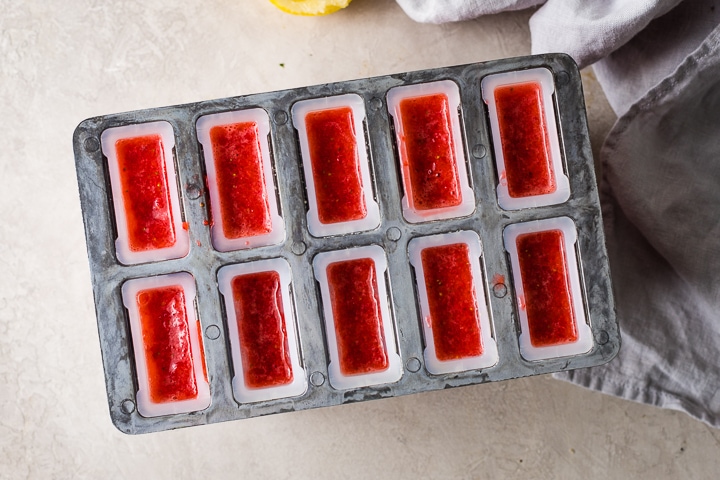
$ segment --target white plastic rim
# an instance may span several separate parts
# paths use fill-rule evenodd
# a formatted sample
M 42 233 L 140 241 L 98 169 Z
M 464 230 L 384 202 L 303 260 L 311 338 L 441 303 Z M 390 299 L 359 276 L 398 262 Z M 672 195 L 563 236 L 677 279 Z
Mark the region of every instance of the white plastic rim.
M 568 200 L 570 196 L 570 188 L 569 181 L 563 170 L 562 159 L 557 124 L 554 107 L 553 94 L 555 89 L 553 75 L 547 68 L 535 68 L 526 70 L 514 71 L 490 75 L 483 78 L 481 82 L 482 96 L 488 107 L 490 123 L 499 182 L 497 186 L 498 204 L 505 210 L 513 210 L 559 204 Z M 495 91 L 498 87 L 525 83 L 539 83 L 542 90 L 542 110 L 544 114 L 550 146 L 550 153 L 553 170 L 556 182 L 556 190 L 552 193 L 522 197 L 511 197 L 508 190 L 505 162 L 502 146 L 495 96 Z
M 328 368 L 328 375 L 331 386 L 338 390 L 345 390 L 374 385 L 393 383 L 398 381 L 402 376 L 403 370 L 392 319 L 389 310 L 385 273 L 387 269 L 387 262 L 384 251 L 380 246 L 372 245 L 362 247 L 319 253 L 313 260 L 313 268 L 315 277 L 319 283 L 322 300 L 324 321 L 330 361 Z M 380 303 L 386 351 L 388 356 L 388 368 L 383 371 L 356 375 L 345 375 L 341 372 L 335 324 L 330 295 L 327 273 L 328 267 L 331 263 L 370 258 L 374 262 L 378 292 Z
M 322 237 L 368 231 L 377 228 L 380 224 L 380 212 L 379 207 L 373 196 L 368 154 L 364 131 L 363 122 L 366 116 L 365 106 L 362 97 L 356 94 L 340 95 L 299 101 L 294 104 L 291 110 L 293 123 L 298 132 L 308 200 L 308 210 L 307 219 L 309 233 L 316 237 Z M 317 200 L 312 168 L 308 138 L 305 118 L 307 114 L 317 111 L 337 109 L 337 108 L 349 107 L 352 111 L 356 144 L 357 158 L 359 163 L 364 198 L 367 212 L 364 218 L 350 221 L 334 223 L 322 223 L 319 218 Z
M 409 223 L 416 223 L 467 216 L 475 212 L 475 200 L 474 193 L 469 184 L 464 146 L 459 117 L 457 113 L 461 103 L 459 89 L 456 83 L 450 80 L 443 80 L 434 82 L 400 86 L 391 88 L 387 94 L 387 102 L 388 110 L 393 119 L 400 163 L 400 168 L 403 185 L 403 196 L 401 201 L 403 216 Z M 400 104 L 404 99 L 435 95 L 441 94 L 447 97 L 452 137 L 458 182 L 461 189 L 461 201 L 459 205 L 428 210 L 420 210 L 414 207 L 411 200 L 411 183 L 406 151 L 404 126 L 400 109 Z
M 519 341 L 521 356 L 527 360 L 540 360 L 584 354 L 592 349 L 594 342 L 591 329 L 586 318 L 578 263 L 575 251 L 575 244 L 577 240 L 577 231 L 573 220 L 566 216 L 514 224 L 507 226 L 503 233 L 505 249 L 509 253 L 514 281 L 515 298 L 521 331 Z M 563 238 L 566 264 L 570 285 L 572 306 L 578 334 L 578 338 L 575 342 L 552 346 L 536 347 L 531 344 L 528 323 L 528 319 L 525 303 L 524 281 L 520 272 L 519 258 L 516 241 L 519 235 L 546 231 L 561 230 Z
M 407 249 L 411 265 L 414 267 L 420 306 L 421 320 L 426 347 L 424 351 L 425 366 L 429 373 L 437 375 L 492 367 L 497 364 L 499 358 L 498 351 L 491 324 L 480 265 L 480 258 L 482 254 L 482 247 L 478 235 L 472 231 L 461 231 L 450 233 L 412 238 Z M 435 348 L 435 341 L 433 332 L 424 270 L 421 255 L 422 251 L 427 248 L 465 243 L 468 247 L 470 260 L 473 287 L 479 319 L 480 334 L 483 350 L 481 355 L 446 361 L 438 359 Z
M 260 108 L 249 109 L 205 115 L 199 118 L 196 125 L 197 137 L 203 148 L 212 217 L 214 222 L 211 228 L 212 243 L 215 249 L 223 252 L 279 244 L 285 240 L 285 226 L 282 218 L 279 214 L 276 195 L 277 189 L 274 179 L 269 148 L 267 140 L 270 133 L 270 125 L 267 112 Z M 220 196 L 217 181 L 217 172 L 212 142 L 210 136 L 210 130 L 214 127 L 247 122 L 254 122 L 257 126 L 257 131 L 260 150 L 266 198 L 271 219 L 271 231 L 265 234 L 236 238 L 229 238 L 223 228 Z
M 118 261 L 123 264 L 129 265 L 181 258 L 188 254 L 190 246 L 189 233 L 183 227 L 177 182 L 177 177 L 172 152 L 175 145 L 174 132 L 171 124 L 165 121 L 154 122 L 107 128 L 101 135 L 101 142 L 103 154 L 108 160 L 108 171 L 110 179 L 118 237 L 115 242 L 116 253 Z M 116 142 L 120 140 L 141 137 L 149 135 L 159 135 L 162 141 L 164 161 L 167 175 L 167 183 L 176 241 L 174 245 L 169 247 L 142 251 L 131 251 L 129 244 L 129 236 L 125 202 L 122 193 L 121 177 L 116 148 Z
M 290 296 L 290 286 L 292 279 L 290 266 L 287 261 L 281 258 L 272 259 L 224 266 L 218 272 L 218 281 L 219 289 L 223 297 L 227 316 L 228 333 L 230 341 L 232 358 L 235 375 L 232 380 L 233 391 L 235 399 L 240 403 L 250 403 L 303 395 L 307 389 L 307 374 L 300 364 L 299 351 L 299 344 L 296 326 L 294 309 Z M 233 294 L 231 283 L 237 276 L 262 272 L 277 272 L 280 278 L 282 304 L 290 358 L 293 376 L 293 380 L 289 383 L 284 385 L 261 388 L 255 388 L 247 386 L 244 379 L 244 369 L 242 359 L 242 351 Z
M 200 342 L 201 333 L 194 306 L 196 294 L 195 280 L 188 272 L 170 274 L 126 280 L 122 287 L 122 298 L 129 315 L 134 356 L 137 373 L 138 389 L 136 396 L 138 412 L 145 417 L 155 417 L 159 416 L 194 412 L 203 410 L 210 406 L 211 400 L 209 385 L 203 363 L 203 348 Z M 152 401 L 149 395 L 149 377 L 137 297 L 141 291 L 169 287 L 178 286 L 182 288 L 185 300 L 185 316 L 187 320 L 188 333 L 198 394 L 196 398 L 181 401 L 157 403 Z

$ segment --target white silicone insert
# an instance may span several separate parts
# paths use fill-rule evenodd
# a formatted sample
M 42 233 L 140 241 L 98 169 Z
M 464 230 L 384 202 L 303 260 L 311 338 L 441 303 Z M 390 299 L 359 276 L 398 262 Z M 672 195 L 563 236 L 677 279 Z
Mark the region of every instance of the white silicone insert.
M 580 281 L 578 263 L 575 251 L 575 244 L 577 240 L 577 231 L 574 223 L 568 216 L 546 219 L 514 224 L 507 226 L 503 233 L 505 249 L 509 253 L 514 281 L 514 286 L 521 331 L 519 339 L 521 357 L 530 360 L 539 360 L 583 354 L 588 352 L 593 346 L 593 338 L 591 329 L 587 322 L 583 300 L 583 293 Z M 530 339 L 525 297 L 524 282 L 521 274 L 517 244 L 517 237 L 523 234 L 547 231 L 560 230 L 563 238 L 566 267 L 569 279 L 573 314 L 575 319 L 578 337 L 575 342 L 552 346 L 538 347 L 532 345 Z
M 290 297 L 291 271 L 288 262 L 281 258 L 270 259 L 240 264 L 227 265 L 218 270 L 218 283 L 220 292 L 223 296 L 227 317 L 228 334 L 230 341 L 233 365 L 235 374 L 232 381 L 234 397 L 240 403 L 250 403 L 302 395 L 307 389 L 307 374 L 300 364 L 299 351 L 299 344 L 296 326 L 293 304 Z M 259 388 L 254 388 L 247 385 L 243 376 L 242 348 L 237 321 L 238 313 L 235 308 L 233 291 L 231 283 L 238 276 L 262 272 L 276 272 L 280 278 L 280 282 L 283 314 L 293 377 L 292 381 L 284 385 Z
M 173 128 L 167 121 L 160 121 L 148 123 L 136 124 L 106 129 L 101 135 L 102 152 L 108 160 L 109 173 L 118 237 L 115 243 L 117 259 L 123 264 L 127 265 L 181 258 L 187 255 L 189 251 L 189 233 L 183 227 L 175 170 L 172 152 L 175 145 Z M 117 157 L 116 144 L 119 140 L 141 137 L 149 135 L 159 135 L 162 141 L 164 160 L 167 176 L 167 184 L 176 242 L 170 247 L 139 251 L 131 251 L 129 244 L 128 221 L 126 215 L 126 207 L 122 191 L 121 174 Z
M 293 123 L 298 132 L 305 180 L 308 197 L 308 210 L 307 219 L 309 232 L 316 237 L 346 234 L 371 230 L 377 228 L 380 224 L 380 213 L 378 203 L 373 199 L 371 178 L 363 124 L 366 115 L 363 98 L 355 94 L 345 94 L 341 95 L 300 101 L 294 104 L 291 110 Z M 357 157 L 359 164 L 364 199 L 367 212 L 365 217 L 356 220 L 334 223 L 321 223 L 318 212 L 318 203 L 313 175 L 308 137 L 305 118 L 309 113 L 318 111 L 334 109 L 348 107 L 352 110 Z
M 435 82 L 401 86 L 390 89 L 387 94 L 387 104 L 389 113 L 393 118 L 400 161 L 404 192 L 401 202 L 404 218 L 411 223 L 416 223 L 467 216 L 473 213 L 475 209 L 475 200 L 473 191 L 469 184 L 459 117 L 457 113 L 461 103 L 459 89 L 456 83 L 450 80 L 443 80 Z M 451 131 L 457 174 L 457 178 L 461 191 L 461 204 L 454 206 L 423 210 L 416 208 L 409 193 L 412 189 L 410 178 L 410 170 L 405 141 L 405 132 L 399 103 L 408 98 L 429 96 L 443 94 L 448 100 L 448 112 L 451 123 Z
M 414 238 L 409 242 L 408 253 L 411 264 L 414 268 L 421 313 L 421 320 L 426 346 L 424 353 L 425 365 L 429 373 L 437 375 L 491 367 L 497 364 L 499 358 L 496 342 L 492 335 L 492 329 L 488 311 L 480 266 L 480 258 L 482 254 L 482 247 L 478 235 L 472 231 L 462 231 L 457 232 Z M 432 247 L 451 245 L 461 243 L 467 245 L 469 250 L 469 256 L 476 307 L 479 314 L 479 322 L 482 351 L 480 355 L 445 361 L 438 359 L 435 347 L 435 339 L 432 327 L 425 275 L 421 255 L 424 249 Z
M 384 251 L 380 246 L 372 245 L 356 248 L 319 253 L 313 259 L 313 268 L 315 276 L 320 286 L 323 308 L 323 313 L 330 360 L 328 368 L 329 381 L 333 388 L 343 390 L 396 382 L 401 378 L 403 372 L 401 360 L 398 349 L 393 321 L 389 311 L 385 273 L 387 269 L 387 262 Z M 356 375 L 345 375 L 341 372 L 340 365 L 337 337 L 328 281 L 327 268 L 331 263 L 370 258 L 374 264 L 381 312 L 383 333 L 385 341 L 385 348 L 388 359 L 388 365 L 387 370 Z
M 208 407 L 211 402 L 210 390 L 203 362 L 203 348 L 200 342 L 201 335 L 199 322 L 196 316 L 194 305 L 196 294 L 196 288 L 194 278 L 188 273 L 183 272 L 164 275 L 132 279 L 125 282 L 122 287 L 122 294 L 123 302 L 128 311 L 130 323 L 132 342 L 137 373 L 138 389 L 136 398 L 138 411 L 143 417 L 151 417 L 200 411 Z M 149 395 L 149 376 L 142 330 L 142 326 L 138 303 L 138 294 L 142 291 L 161 288 L 177 286 L 182 288 L 185 301 L 185 316 L 187 320 L 188 334 L 193 364 L 193 369 L 198 391 L 197 398 L 179 401 L 158 403 L 152 401 Z
M 285 239 L 285 228 L 283 220 L 278 211 L 276 188 L 273 175 L 268 140 L 270 133 L 270 125 L 268 116 L 266 111 L 260 108 L 249 109 L 201 116 L 196 124 L 198 141 L 202 144 L 203 148 L 212 216 L 214 220 L 211 230 L 212 242 L 215 249 L 223 252 L 279 244 Z M 271 231 L 264 234 L 235 238 L 229 238 L 223 227 L 220 194 L 218 188 L 218 178 L 212 142 L 210 136 L 210 130 L 214 127 L 248 122 L 254 122 L 257 126 L 257 132 L 259 144 L 265 189 L 265 195 L 272 224 Z
M 508 210 L 513 210 L 559 204 L 567 201 L 570 195 L 569 181 L 563 170 L 557 123 L 553 104 L 554 82 L 552 73 L 547 68 L 536 68 L 526 70 L 506 72 L 487 76 L 482 79 L 481 84 L 483 99 L 488 107 L 490 123 L 499 182 L 497 188 L 498 202 L 501 208 Z M 542 94 L 542 109 L 545 121 L 547 137 L 549 143 L 551 167 L 556 181 L 556 190 L 550 193 L 523 197 L 511 197 L 508 189 L 506 167 L 503 151 L 495 95 L 495 90 L 502 86 L 525 83 L 537 83 L 541 86 Z

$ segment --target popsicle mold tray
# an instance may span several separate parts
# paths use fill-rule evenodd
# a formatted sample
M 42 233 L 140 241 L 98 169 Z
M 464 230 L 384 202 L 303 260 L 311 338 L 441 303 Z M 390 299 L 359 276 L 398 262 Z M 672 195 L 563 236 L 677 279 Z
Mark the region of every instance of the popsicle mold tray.
M 91 118 L 79 124 L 74 135 L 76 164 L 110 412 L 114 424 L 123 432 L 134 434 L 489 382 L 603 364 L 615 356 L 620 345 L 579 73 L 571 58 L 557 54 L 510 59 L 321 85 Z

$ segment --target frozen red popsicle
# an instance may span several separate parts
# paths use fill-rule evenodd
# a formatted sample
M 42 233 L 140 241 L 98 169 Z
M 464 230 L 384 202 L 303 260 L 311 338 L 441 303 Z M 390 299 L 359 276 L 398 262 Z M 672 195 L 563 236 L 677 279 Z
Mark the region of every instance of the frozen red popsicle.
M 335 96 L 307 99 L 296 102 L 291 109 L 293 125 L 297 129 L 307 197 L 307 226 L 309 233 L 316 237 L 322 237 L 367 231 L 377 228 L 380 223 L 380 210 L 373 193 L 370 150 L 365 134 L 365 123 L 366 119 L 364 98 L 356 94 L 344 94 Z
M 147 364 L 151 400 L 158 403 L 196 398 L 198 393 L 192 355 L 202 356 L 202 352 L 192 352 L 190 340 L 192 334 L 186 313 L 187 309 L 184 292 L 180 285 L 171 286 L 142 290 L 137 294 L 137 298 L 144 348 L 144 353 Z
M 541 85 L 535 81 L 498 87 L 494 93 L 498 118 L 500 135 L 506 171 L 506 178 L 508 190 L 511 197 L 522 197 L 547 194 L 555 191 L 557 187 L 552 162 Z
M 541 67 L 493 74 L 484 77 L 481 82 L 482 95 L 487 106 L 498 178 L 497 193 L 499 206 L 506 210 L 514 210 L 559 204 L 567 201 L 570 195 L 570 182 L 564 171 L 558 119 L 556 117 L 554 96 L 556 92 L 553 73 L 547 68 Z
M 225 237 L 232 239 L 267 234 L 272 230 L 272 222 L 268 200 L 268 193 L 266 184 L 257 125 L 254 121 L 215 126 L 210 129 L 209 135 L 212 146 L 221 216 L 217 221 L 221 221 Z
M 278 244 L 285 239 L 285 229 L 283 219 L 280 215 L 270 148 L 272 140 L 268 113 L 262 108 L 250 108 L 204 115 L 199 118 L 196 124 L 197 137 L 202 146 L 212 219 L 208 224 L 211 230 L 213 248 L 223 252 L 234 251 Z
M 116 232 L 115 247 L 117 259 L 123 264 L 128 265 L 181 258 L 189 253 L 189 231 L 184 229 L 173 154 L 175 144 L 173 127 L 167 122 L 160 121 L 107 128 L 101 134 L 102 151 L 107 160 L 107 171 L 110 180 Z
M 405 185 L 413 207 L 419 210 L 426 210 L 456 206 L 462 202 L 462 194 L 458 174 L 458 160 L 455 155 L 454 144 L 448 97 L 441 93 L 437 94 L 407 98 L 400 101 L 399 107 L 402 125 L 404 149 L 401 149 L 401 161 L 406 164 L 410 179 L 405 179 Z
M 218 272 L 218 287 L 223 296 L 227 320 L 228 334 L 234 370 L 234 376 L 232 381 L 234 398 L 241 404 L 257 402 L 301 395 L 307 390 L 307 378 L 301 363 L 300 350 L 293 305 L 291 298 L 292 276 L 288 262 L 281 257 L 222 266 Z
M 333 263 L 328 266 L 327 273 L 341 371 L 344 375 L 354 375 L 387 369 L 388 365 L 387 349 L 384 336 L 381 310 L 374 261 L 368 258 Z
M 505 248 L 508 252 L 513 274 L 513 285 L 520 329 L 519 344 L 522 357 L 531 361 L 582 354 L 588 352 L 593 346 L 594 341 L 592 331 L 587 321 L 577 253 L 578 232 L 573 220 L 568 217 L 553 217 L 513 224 L 506 227 L 503 233 Z
M 351 221 L 364 218 L 367 214 L 367 210 L 363 190 L 363 184 L 358 154 L 358 143 L 355 131 L 353 113 L 350 107 L 335 108 L 311 112 L 305 116 L 305 121 L 319 220 L 325 224 Z
M 468 244 L 463 243 L 452 244 L 425 248 L 421 252 L 422 263 L 430 313 L 430 321 L 437 359 L 444 361 L 481 355 L 484 351 L 480 334 L 480 320 L 470 261 Z
M 460 115 L 460 94 L 458 85 L 450 80 L 404 85 L 392 88 L 388 91 L 387 98 L 388 109 L 393 122 L 404 195 L 402 199 L 403 216 L 408 222 L 417 223 L 465 216 L 471 214 L 475 208 L 474 194 L 470 186 L 465 158 Z
M 521 234 L 517 238 L 517 248 L 524 293 L 524 300 L 528 321 L 530 340 L 533 346 L 540 347 L 563 344 L 577 341 L 578 337 L 577 325 L 572 306 L 572 296 L 562 230 L 550 230 L 541 232 Z
M 293 379 L 293 372 L 289 349 L 285 315 L 279 274 L 273 270 L 236 276 L 231 282 L 235 309 L 235 320 L 238 327 L 245 384 L 251 388 L 261 388 L 289 384 Z
M 164 146 L 160 135 L 147 135 L 145 136 L 119 139 L 115 142 L 115 146 L 125 209 L 123 213 L 127 221 L 129 249 L 134 252 L 172 247 L 177 240 L 174 225 L 165 159 Z
M 426 368 L 429 373 L 437 375 L 491 367 L 498 362 L 497 345 L 492 333 L 491 322 L 484 292 L 481 267 L 482 247 L 478 234 L 471 230 L 453 232 L 416 237 L 408 243 L 408 256 L 415 274 L 417 299 L 420 308 L 419 315 L 425 341 L 424 355 Z
M 141 415 L 150 417 L 203 410 L 211 403 L 200 325 L 195 313 L 194 302 L 196 291 L 193 277 L 185 272 L 147 277 L 143 277 L 127 280 L 122 287 L 123 302 L 128 310 L 137 379 L 137 407 Z
M 343 390 L 396 382 L 402 377 L 402 362 L 399 354 L 391 311 L 391 304 L 386 285 L 387 261 L 383 248 L 377 245 L 364 246 L 318 253 L 313 260 L 313 270 L 320 289 L 325 331 L 329 357 L 328 372 L 330 384 L 334 389 Z

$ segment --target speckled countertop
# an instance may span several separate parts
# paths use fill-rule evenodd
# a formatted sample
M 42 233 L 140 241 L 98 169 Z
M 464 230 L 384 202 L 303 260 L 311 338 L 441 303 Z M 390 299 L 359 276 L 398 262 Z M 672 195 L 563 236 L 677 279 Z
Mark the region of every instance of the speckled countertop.
M 138 436 L 125 436 L 112 426 L 108 412 L 72 151 L 72 133 L 79 121 L 97 115 L 529 54 L 528 11 L 439 26 L 414 24 L 391 0 L 355 0 L 348 9 L 324 18 L 297 18 L 278 12 L 267 1 L 103 2 L 80 0 L 57 2 L 0 0 L 0 179 L 4 186 L 0 191 L 0 339 L 0 478 L 438 478 L 518 477 L 529 478 L 711 478 L 720 466 L 720 433 L 682 414 L 611 398 L 543 376 Z M 595 153 L 615 118 L 590 70 L 583 73 L 592 143 Z

